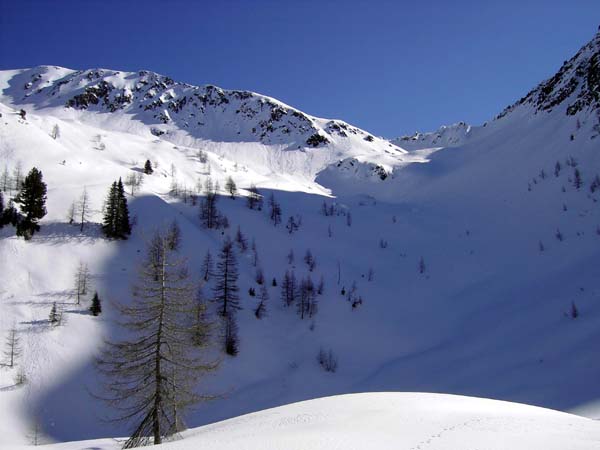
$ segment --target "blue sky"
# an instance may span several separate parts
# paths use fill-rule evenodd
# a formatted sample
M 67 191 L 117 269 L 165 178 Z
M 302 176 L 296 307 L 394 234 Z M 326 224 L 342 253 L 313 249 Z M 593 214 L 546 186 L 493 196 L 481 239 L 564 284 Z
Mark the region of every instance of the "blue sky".
M 155 0 L 135 1 L 0 0 L 0 69 L 17 68 L 48 64 L 80 69 L 99 67 L 123 70 L 149 69 L 191 84 L 214 84 L 225 88 L 246 89 L 269 95 L 314 115 L 341 119 L 388 138 L 463 120 L 476 125 L 488 120 L 550 75 L 596 33 L 600 21 L 600 0 L 440 1 L 299 1 L 229 1 Z

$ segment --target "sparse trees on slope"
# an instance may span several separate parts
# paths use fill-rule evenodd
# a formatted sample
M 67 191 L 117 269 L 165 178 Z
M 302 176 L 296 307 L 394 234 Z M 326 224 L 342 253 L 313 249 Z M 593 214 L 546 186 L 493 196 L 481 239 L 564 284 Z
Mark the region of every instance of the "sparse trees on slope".
M 24 179 L 21 189 L 15 199 L 15 202 L 21 204 L 21 210 L 25 217 L 17 223 L 17 235 L 22 236 L 27 240 L 31 238 L 34 233 L 40 229 L 38 221 L 47 214 L 45 205 L 47 197 L 47 187 L 43 180 L 43 176 L 41 171 L 34 167 Z
M 147 255 L 140 269 L 138 285 L 131 306 L 118 306 L 122 319 L 121 323 L 129 333 L 129 340 L 108 343 L 98 361 L 98 369 L 106 377 L 105 392 L 100 397 L 116 408 L 119 415 L 114 419 L 135 422 L 135 428 L 123 448 L 130 448 L 151 443 L 160 444 L 164 438 L 181 430 L 180 414 L 188 407 L 207 398 L 197 393 L 196 385 L 200 376 L 216 367 L 214 363 L 205 362 L 190 338 L 197 324 L 192 320 L 194 311 L 194 291 L 184 262 L 169 247 L 166 234 L 158 231 L 148 246 Z

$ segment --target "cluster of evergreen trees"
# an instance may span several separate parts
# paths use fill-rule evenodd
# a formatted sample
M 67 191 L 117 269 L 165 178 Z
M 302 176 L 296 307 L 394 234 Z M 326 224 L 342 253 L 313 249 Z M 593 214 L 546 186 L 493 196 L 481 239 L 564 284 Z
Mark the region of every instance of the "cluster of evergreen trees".
M 127 202 L 123 185 L 120 177 L 119 180 L 114 182 L 111 186 L 109 192 L 104 208 L 104 215 L 102 227 L 104 233 L 108 238 L 125 239 L 131 234 L 131 227 Z
M 31 239 L 35 232 L 40 231 L 39 220 L 45 216 L 47 212 L 45 204 L 47 199 L 47 187 L 43 180 L 43 176 L 41 171 L 34 166 L 23 180 L 17 180 L 15 184 L 19 188 L 17 195 L 9 201 L 8 205 L 5 209 L 3 194 L 0 191 L 0 228 L 6 225 L 10 224 L 16 227 L 17 236 L 22 236 L 26 240 Z M 20 212 L 15 206 L 15 202 L 19 206 Z

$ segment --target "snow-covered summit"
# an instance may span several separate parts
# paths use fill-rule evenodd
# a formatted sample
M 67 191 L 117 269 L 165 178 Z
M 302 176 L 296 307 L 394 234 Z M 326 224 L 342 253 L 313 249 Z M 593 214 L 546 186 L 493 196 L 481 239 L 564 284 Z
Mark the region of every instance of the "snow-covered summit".
M 452 147 L 460 146 L 464 143 L 467 136 L 471 131 L 471 126 L 462 121 L 458 123 L 446 126 L 442 126 L 437 130 L 433 132 L 416 132 L 412 135 L 402 136 L 391 140 L 390 142 L 407 150 L 415 150 L 427 148 Z
M 385 141 L 343 121 L 316 118 L 270 97 L 247 91 L 222 89 L 213 85 L 193 86 L 150 71 L 126 72 L 104 69 L 73 70 L 52 66 L 41 66 L 29 69 L 4 72 L 0 77 L 5 79 L 5 93 L 15 105 L 32 105 L 38 108 L 61 107 L 105 113 L 124 112 L 147 124 L 153 125 L 152 132 L 156 135 L 167 133 L 175 127 L 186 131 L 194 137 L 227 142 L 260 142 L 264 144 L 284 144 L 290 148 L 319 147 L 334 143 L 362 140 L 365 144 L 376 145 Z

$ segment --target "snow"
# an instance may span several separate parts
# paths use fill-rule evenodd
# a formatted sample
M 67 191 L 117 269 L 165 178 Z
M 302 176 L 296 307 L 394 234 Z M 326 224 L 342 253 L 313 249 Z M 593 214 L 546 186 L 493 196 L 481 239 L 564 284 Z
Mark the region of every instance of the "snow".
M 592 449 L 600 443 L 600 427 L 591 420 L 550 410 L 519 404 L 485 399 L 439 394 L 407 393 L 369 393 L 337 396 L 317 399 L 266 410 L 186 431 L 181 438 L 152 448 L 175 450 L 206 448 L 213 450 L 245 449 L 270 450 L 286 449 L 295 450 L 364 449 L 392 449 L 431 450 L 452 448 L 533 450 Z M 118 449 L 122 439 L 101 439 L 44 446 L 49 450 L 72 450 L 84 448 L 103 450 Z
M 32 429 L 39 423 L 43 443 L 75 441 L 56 448 L 115 447 L 114 436 L 125 436 L 130 428 L 100 421 L 111 411 L 89 395 L 99 383 L 93 362 L 103 338 L 116 336 L 112 301 L 127 302 L 146 240 L 155 228 L 178 219 L 191 272 L 197 274 L 207 249 L 216 255 L 224 235 L 201 228 L 196 207 L 168 194 L 173 181 L 192 189 L 209 177 L 223 186 L 227 176 L 232 176 L 242 193 L 254 182 L 267 197 L 272 191 L 282 205 L 284 225 L 289 215 L 302 215 L 302 226 L 294 235 L 269 223 L 267 212 L 248 211 L 242 199 L 220 198 L 219 207 L 230 219 L 232 235 L 239 224 L 250 241 L 254 237 L 269 289 L 268 317 L 259 321 L 252 314 L 257 301 L 246 293 L 256 285 L 250 254 L 238 254 L 243 310 L 239 312 L 240 355 L 224 358 L 219 371 L 203 380 L 198 389 L 221 398 L 201 405 L 186 418 L 190 428 L 231 419 L 187 432 L 188 439 L 165 446 L 238 448 L 249 434 L 248 446 L 280 448 L 297 444 L 285 440 L 295 436 L 299 448 L 364 448 L 364 438 L 390 448 L 454 448 L 467 441 L 475 448 L 593 448 L 598 440 L 598 423 L 562 413 L 495 401 L 433 394 L 377 393 L 383 391 L 436 392 L 507 400 L 600 417 L 600 363 L 596 350 L 600 334 L 600 234 L 600 191 L 589 192 L 590 181 L 600 170 L 595 110 L 567 117 L 564 104 L 540 113 L 529 102 L 517 105 L 501 118 L 448 136 L 459 138 L 451 147 L 428 140 L 407 151 L 340 121 L 305 116 L 311 130 L 256 136 L 249 129 L 263 119 L 239 119 L 234 91 L 199 88 L 231 97 L 230 103 L 207 112 L 207 127 L 184 127 L 185 117 L 169 109 L 173 122 L 161 124 L 151 115 L 125 108 L 111 113 L 95 106 L 85 110 L 63 107 L 68 98 L 104 77 L 120 88 L 135 92 L 140 80 L 165 80 L 156 74 L 104 71 L 104 75 L 47 66 L 0 73 L 0 169 L 40 167 L 48 187 L 48 214 L 30 243 L 16 238 L 11 227 L 0 230 L 0 340 L 14 324 L 22 337 L 23 355 L 16 368 L 0 367 L 0 445 L 12 448 L 32 442 Z M 129 199 L 131 214 L 137 221 L 132 237 L 123 243 L 105 240 L 100 233 L 101 206 L 112 181 L 141 171 L 147 158 L 157 169 Z M 270 280 L 293 268 L 297 277 L 325 278 L 325 289 L 315 319 L 302 321 L 284 305 Z M 75 306 L 72 291 L 74 273 L 80 261 L 88 264 L 106 311 L 97 319 L 86 313 L 90 300 Z M 94 214 L 83 233 L 65 220 L 69 206 L 87 187 Z M 332 349 L 339 361 L 337 373 L 324 372 L 315 360 L 320 348 Z M 55 300 L 65 311 L 65 325 L 51 328 L 46 319 Z M 354 310 L 340 292 L 355 282 L 364 303 Z M 568 156 L 576 159 L 585 184 L 579 191 L 572 184 L 574 169 L 564 164 Z M 270 104 L 295 110 L 267 97 L 249 93 L 247 108 Z M 24 82 L 39 74 L 42 91 L 24 97 Z M 329 138 L 331 143 L 313 148 L 304 142 L 315 131 Z M 177 98 L 197 88 L 177 83 L 165 89 Z M 308 247 L 318 259 L 312 274 L 301 260 Z M 320 212 L 323 201 L 335 205 L 339 215 L 325 217 Z M 14 378 L 23 369 L 29 382 L 15 387 Z M 209 165 L 198 161 L 197 150 L 207 151 Z M 581 314 L 575 319 L 568 316 L 573 301 Z M 290 248 L 296 253 L 293 267 L 285 260 Z M 322 396 L 369 392 L 297 403 Z M 552 173 L 557 159 L 563 166 L 558 178 Z M 74 80 L 53 90 L 59 80 L 74 76 Z M 49 136 L 55 124 L 61 130 L 59 139 Z M 270 441 L 261 440 L 255 430 L 264 430 Z M 422 257 L 427 268 L 423 275 L 417 269 Z M 23 107 L 28 112 L 24 121 L 16 112 Z M 566 239 L 555 239 L 558 228 Z

